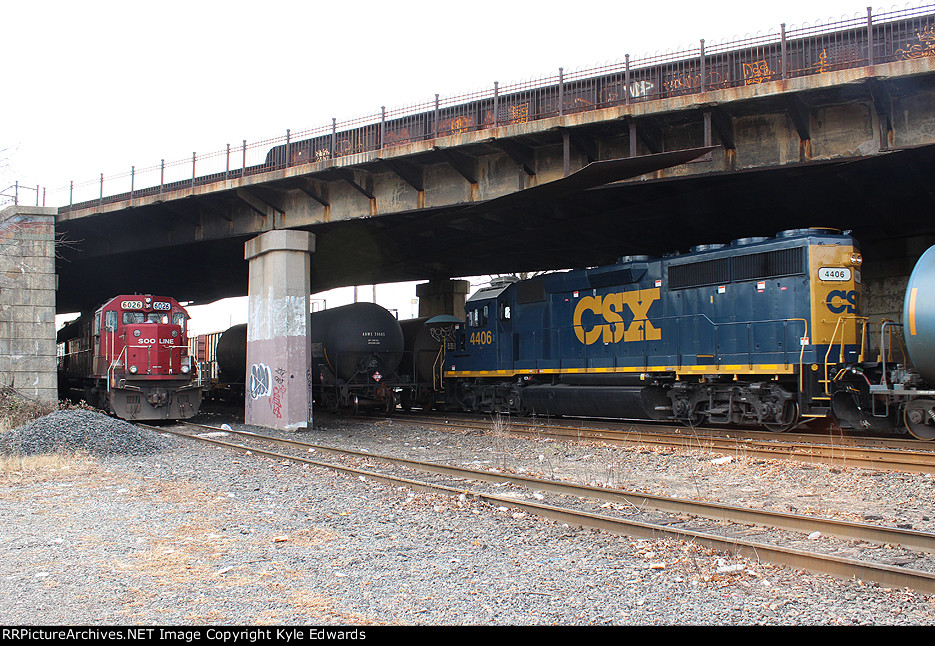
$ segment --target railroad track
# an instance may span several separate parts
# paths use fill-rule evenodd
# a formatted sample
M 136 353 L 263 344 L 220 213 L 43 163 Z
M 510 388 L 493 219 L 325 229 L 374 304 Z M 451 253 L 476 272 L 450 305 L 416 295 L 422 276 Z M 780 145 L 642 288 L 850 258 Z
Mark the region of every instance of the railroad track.
M 598 441 L 610 444 L 652 446 L 668 448 L 709 450 L 739 457 L 794 460 L 803 462 L 828 464 L 834 466 L 882 469 L 907 472 L 935 474 L 935 448 L 921 448 L 916 440 L 893 440 L 842 438 L 800 434 L 769 434 L 746 430 L 697 429 L 675 426 L 659 425 L 582 422 L 577 426 L 545 420 L 527 421 L 506 418 L 410 416 L 396 415 L 392 419 L 453 429 L 474 430 L 481 429 L 524 436 L 545 437 L 557 439 Z
M 517 509 L 550 519 L 640 538 L 668 538 L 693 542 L 749 558 L 849 579 L 854 577 L 889 587 L 908 587 L 927 594 L 935 593 L 935 573 L 841 556 L 832 552 L 853 548 L 852 540 L 871 547 L 865 551 L 873 551 L 879 546 L 898 546 L 906 553 L 902 559 L 922 563 L 927 569 L 935 571 L 935 534 L 912 530 L 776 512 L 576 484 L 371 453 L 203 425 L 183 423 L 198 433 L 149 426 L 156 432 L 167 433 L 240 452 L 319 467 L 391 485 L 482 501 L 498 507 Z M 813 544 L 820 534 L 824 553 L 782 546 L 810 535 Z M 251 444 L 235 444 L 217 438 L 220 433 L 237 435 Z M 339 461 L 326 461 L 308 458 L 309 452 L 334 455 Z M 292 453 L 281 453 L 262 447 L 272 444 L 289 448 Z M 340 461 L 366 462 L 366 468 Z M 749 540 L 751 534 L 759 535 L 762 540 Z M 477 483 L 489 485 L 483 491 Z M 378 471 L 373 463 L 384 465 Z

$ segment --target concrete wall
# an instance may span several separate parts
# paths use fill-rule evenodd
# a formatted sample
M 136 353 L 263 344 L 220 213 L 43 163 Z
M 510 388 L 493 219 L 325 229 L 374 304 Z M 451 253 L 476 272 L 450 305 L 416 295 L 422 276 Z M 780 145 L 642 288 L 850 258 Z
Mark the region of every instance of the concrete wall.
M 55 216 L 57 208 L 13 206 L 0 211 L 0 386 L 11 387 L 23 395 L 40 400 L 57 400 L 55 307 L 56 303 L 55 246 Z

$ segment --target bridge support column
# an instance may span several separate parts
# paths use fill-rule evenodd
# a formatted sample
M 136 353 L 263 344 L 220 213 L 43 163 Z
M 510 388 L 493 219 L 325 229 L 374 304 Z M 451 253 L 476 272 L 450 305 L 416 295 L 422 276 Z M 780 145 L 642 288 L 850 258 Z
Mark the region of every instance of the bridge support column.
M 245 423 L 284 430 L 302 430 L 312 427 L 310 319 L 309 313 L 310 275 L 310 255 L 315 250 L 315 235 L 304 231 L 290 230 L 275 230 L 264 233 L 245 244 L 245 257 L 249 262 L 248 309 L 246 365 Z
M 419 317 L 430 317 L 445 314 L 463 318 L 465 304 L 469 287 L 469 282 L 465 280 L 456 280 L 444 279 L 442 280 L 433 280 L 427 283 L 421 283 L 416 286 L 416 293 L 419 300 Z

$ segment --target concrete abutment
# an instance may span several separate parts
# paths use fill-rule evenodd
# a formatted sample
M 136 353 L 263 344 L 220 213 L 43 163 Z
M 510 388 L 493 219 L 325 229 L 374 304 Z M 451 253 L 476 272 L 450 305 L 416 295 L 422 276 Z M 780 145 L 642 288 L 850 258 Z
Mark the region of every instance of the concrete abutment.
M 11 387 L 20 394 L 35 400 L 53 402 L 57 400 L 56 339 L 55 320 L 57 279 L 55 271 L 55 208 L 19 206 L 11 206 L 0 211 L 0 387 Z

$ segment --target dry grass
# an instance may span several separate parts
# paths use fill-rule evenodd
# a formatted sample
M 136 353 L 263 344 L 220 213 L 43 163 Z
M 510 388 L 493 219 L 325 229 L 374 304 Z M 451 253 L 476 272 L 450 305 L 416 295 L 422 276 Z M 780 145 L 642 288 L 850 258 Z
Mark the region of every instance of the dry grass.
M 63 471 L 74 469 L 71 474 L 82 470 L 93 462 L 88 455 L 80 453 L 67 454 L 28 456 L 0 456 L 0 484 L 12 484 L 26 481 L 33 482 L 43 482 L 55 479 L 61 476 Z
M 21 394 L 9 387 L 1 387 L 0 392 L 0 433 L 8 431 L 28 423 L 50 413 L 59 408 L 59 404 L 55 402 L 43 402 L 31 399 Z

